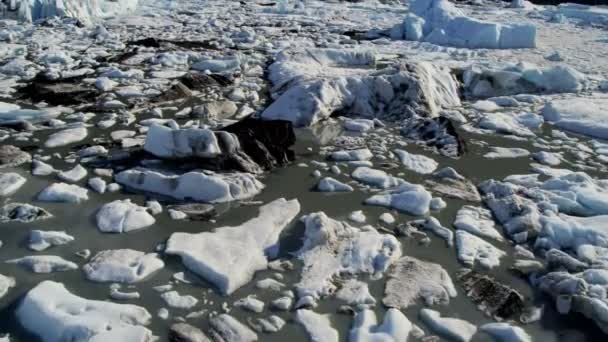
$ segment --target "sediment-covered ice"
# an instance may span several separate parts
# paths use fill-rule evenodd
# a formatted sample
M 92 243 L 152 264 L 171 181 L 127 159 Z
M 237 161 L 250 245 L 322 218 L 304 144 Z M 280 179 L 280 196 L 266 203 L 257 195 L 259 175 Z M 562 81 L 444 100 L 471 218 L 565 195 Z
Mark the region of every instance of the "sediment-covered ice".
M 344 222 L 334 220 L 322 212 L 309 214 L 305 218 L 305 229 L 303 246 L 296 254 L 303 264 L 300 280 L 295 286 L 299 298 L 309 298 L 313 301 L 322 297 L 327 296 L 335 291 L 336 286 L 333 282 L 335 277 L 341 274 L 367 274 L 375 278 L 380 278 L 390 265 L 401 256 L 401 246 L 398 240 L 392 235 L 382 234 L 370 227 L 363 229 L 353 227 Z
M 398 260 L 389 268 L 383 301 L 384 306 L 401 309 L 405 309 L 416 304 L 420 300 L 427 305 L 448 304 L 450 299 L 457 296 L 456 289 L 449 275 L 445 269 L 438 264 L 427 262 L 409 256 L 405 256 Z
M 256 271 L 267 269 L 267 255 L 272 255 L 278 251 L 278 239 L 281 232 L 293 219 L 300 212 L 300 203 L 296 200 L 279 199 L 260 207 L 258 217 L 252 219 L 239 226 L 218 228 L 211 232 L 205 232 L 197 234 L 173 233 L 167 242 L 165 253 L 180 256 L 186 267 L 215 285 L 223 294 L 230 294 L 251 280 Z
M 149 323 L 151 316 L 144 308 L 133 305 L 90 300 L 76 296 L 68 291 L 62 284 L 51 281 L 43 281 L 27 293 L 17 308 L 16 314 L 20 323 L 26 330 L 40 338 L 43 342 L 83 341 L 153 342 L 153 334 L 144 326 Z
M 98 253 L 86 264 L 82 268 L 88 280 L 101 282 L 135 283 L 143 280 L 164 267 L 164 263 L 156 253 L 146 253 L 130 249 L 106 250 Z
M 217 203 L 246 199 L 257 195 L 265 186 L 250 173 L 214 173 L 209 171 L 201 172 L 192 171 L 181 175 L 169 175 L 150 170 L 140 169 L 131 169 L 118 173 L 114 180 L 123 185 L 136 190 L 159 194 L 182 200 L 189 199 L 202 202 Z
M 227 314 L 221 314 L 210 319 L 209 323 L 210 327 L 209 334 L 213 341 L 234 342 L 251 342 L 259 340 L 257 334 L 234 318 L 234 317 Z

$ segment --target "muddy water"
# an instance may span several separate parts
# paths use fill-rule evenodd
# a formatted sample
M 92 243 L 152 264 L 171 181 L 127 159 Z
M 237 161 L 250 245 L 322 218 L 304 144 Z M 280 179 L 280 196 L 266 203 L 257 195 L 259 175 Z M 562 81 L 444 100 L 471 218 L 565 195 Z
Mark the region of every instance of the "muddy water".
M 35 202 L 36 194 L 54 180 L 54 176 L 44 177 L 28 177 L 28 182 L 10 201 L 25 202 L 44 207 L 55 216 L 51 219 L 26 224 L 16 223 L 0 225 L 0 239 L 5 244 L 0 250 L 0 261 L 33 254 L 24 247 L 30 229 L 63 230 L 76 237 L 76 241 L 64 246 L 54 247 L 40 254 L 58 255 L 82 265 L 86 262 L 74 254 L 87 247 L 94 254 L 100 250 L 126 248 L 144 251 L 153 251 L 175 231 L 196 233 L 227 225 L 237 225 L 257 215 L 257 205 L 226 205 L 217 209 L 222 213 L 215 222 L 172 221 L 166 213 L 156 216 L 157 223 L 147 229 L 127 234 L 101 234 L 95 226 L 95 213 L 104 203 L 128 197 L 142 205 L 150 197 L 140 194 L 127 194 L 123 192 L 100 195 L 89 191 L 90 200 L 78 205 Z M 363 206 L 362 202 L 371 195 L 369 191 L 356 191 L 352 193 L 320 193 L 313 190 L 318 180 L 310 176 L 314 167 L 301 167 L 296 164 L 324 159 L 319 156 L 319 140 L 306 131 L 300 131 L 296 148 L 298 159 L 293 165 L 274 171 L 261 179 L 267 188 L 255 199 L 266 203 L 280 197 L 297 198 L 302 206 L 302 214 L 323 211 L 333 218 L 345 220 L 351 211 L 363 209 L 370 224 L 379 225 L 378 216 L 388 210 L 384 208 Z M 536 341 L 599 341 L 603 338 L 592 323 L 572 316 L 566 317 L 556 314 L 544 297 L 533 292 L 527 282 L 508 270 L 513 258 L 510 243 L 495 243 L 508 253 L 499 267 L 488 272 L 501 281 L 521 291 L 532 303 L 545 306 L 545 317 L 539 322 L 524 327 Z M 20 297 L 42 280 L 49 279 L 64 283 L 71 292 L 86 298 L 104 300 L 109 299 L 109 284 L 89 283 L 80 270 L 39 276 L 12 264 L 1 263 L 0 273 L 17 278 L 17 285 L 0 302 L 0 333 L 8 332 L 17 341 L 37 341 L 19 328 L 13 313 Z M 528 158 L 491 160 L 481 157 L 488 150 L 475 142 L 483 140 L 491 146 L 524 147 L 533 152 L 537 150 L 528 143 L 497 137 L 471 135 L 463 132 L 463 138 L 470 143 L 467 154 L 458 161 L 431 153 L 411 144 L 406 147 L 408 151 L 427 155 L 439 162 L 440 167 L 451 166 L 476 184 L 487 179 L 500 179 L 512 174 L 530 173 Z M 172 320 L 190 313 L 171 308 L 169 321 L 164 321 L 155 316 L 158 309 L 166 306 L 152 286 L 169 284 L 174 273 L 186 271 L 177 257 L 164 257 L 166 267 L 146 281 L 130 286 L 123 286 L 122 291 L 137 290 L 141 296 L 140 300 L 125 301 L 146 307 L 154 317 L 150 327 L 164 342 Z M 183 295 L 190 294 L 201 300 L 194 310 L 206 309 L 209 313 L 222 311 L 221 305 L 226 302 L 231 305 L 234 301 L 254 292 L 266 304 L 280 295 L 269 290 L 261 291 L 255 289 L 255 281 L 273 276 L 272 271 L 258 272 L 254 280 L 227 298 L 216 294 L 210 285 L 199 279 L 193 284 L 177 283 L 173 288 Z M 431 245 L 420 245 L 416 239 L 401 239 L 404 254 L 441 264 L 455 280 L 457 271 L 462 267 L 457 261 L 455 248 L 448 248 L 442 239 L 431 235 Z M 261 314 L 251 314 L 233 307 L 231 313 L 241 321 L 276 314 L 289 323 L 278 333 L 260 336 L 261 341 L 307 341 L 307 336 L 303 329 L 293 321 L 293 313 L 265 311 Z M 463 318 L 479 326 L 491 321 L 468 300 L 458 285 L 459 296 L 451 300 L 450 305 L 433 307 L 446 316 Z M 332 323 L 340 332 L 342 340 L 346 340 L 352 317 L 336 313 L 339 304 L 335 299 L 322 300 L 314 311 L 331 314 Z M 304 226 L 295 221 L 282 235 L 280 256 L 291 259 L 291 253 L 299 248 Z M 467 202 L 444 198 L 448 205 L 443 211 L 431 213 L 445 226 L 450 227 L 459 208 Z M 413 183 L 422 183 L 427 178 L 399 167 L 388 171 L 393 174 L 403 173 L 402 177 Z M 385 280 L 369 281 L 371 292 L 380 304 Z M 292 272 L 285 272 L 283 282 L 289 286 L 298 280 L 299 266 L 295 261 L 296 269 Z M 425 328 L 417 319 L 418 306 L 405 311 L 409 319 Z M 205 329 L 207 322 L 206 315 L 187 322 Z M 391 211 L 401 223 L 413 218 Z M 14 169 L 22 175 L 29 174 L 29 167 Z M 475 341 L 489 341 L 489 336 L 479 334 Z M 379 304 L 375 309 L 380 315 L 385 309 Z M 344 175 L 353 170 L 341 165 Z M 66 169 L 73 166 L 54 164 L 59 168 Z M 335 177 L 347 182 L 348 178 L 343 175 Z M 44 141 L 45 132 L 39 136 Z M 69 150 L 58 151 L 64 155 Z M 208 303 L 202 304 L 203 297 Z

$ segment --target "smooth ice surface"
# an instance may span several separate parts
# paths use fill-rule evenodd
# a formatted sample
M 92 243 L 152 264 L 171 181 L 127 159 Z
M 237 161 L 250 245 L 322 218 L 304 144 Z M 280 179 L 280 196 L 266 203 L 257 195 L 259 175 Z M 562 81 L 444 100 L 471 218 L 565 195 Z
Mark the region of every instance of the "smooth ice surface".
M 258 216 L 238 226 L 217 228 L 212 232 L 205 232 L 197 234 L 177 233 L 171 234 L 164 253 L 181 256 L 183 262 L 186 267 L 212 283 L 224 294 L 230 294 L 251 280 L 256 271 L 267 269 L 267 255 L 276 253 L 278 246 L 278 238 L 284 228 L 293 220 L 300 210 L 300 203 L 296 200 L 278 199 L 260 207 Z

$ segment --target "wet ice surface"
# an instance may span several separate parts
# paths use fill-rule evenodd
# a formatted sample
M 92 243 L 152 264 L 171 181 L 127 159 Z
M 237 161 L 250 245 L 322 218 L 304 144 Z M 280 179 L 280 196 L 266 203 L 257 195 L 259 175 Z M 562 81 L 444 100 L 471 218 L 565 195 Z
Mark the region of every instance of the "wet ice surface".
M 49 18 L 34 25 L 6 19 L 0 23 L 0 141 L 0 335 L 9 334 L 11 341 L 119 340 L 148 342 L 153 334 L 163 341 L 185 334 L 221 341 L 373 340 L 412 341 L 435 335 L 441 340 L 504 341 L 599 341 L 608 329 L 608 231 L 608 183 L 605 179 L 608 154 L 605 123 L 607 49 L 601 9 L 537 7 L 523 1 L 508 9 L 495 3 L 473 6 L 418 0 L 408 7 L 396 2 L 365 1 L 357 3 L 304 2 L 141 1 L 135 9 L 130 1 L 103 2 L 101 11 L 71 5 L 59 12 L 82 20 Z M 457 23 L 481 32 L 476 41 L 459 41 L 460 33 L 448 29 Z M 535 49 L 504 49 L 529 43 L 535 37 Z M 290 121 L 262 121 L 245 117 L 251 115 Z M 519 42 L 511 39 L 509 30 L 519 31 Z M 501 49 L 467 49 L 487 46 Z

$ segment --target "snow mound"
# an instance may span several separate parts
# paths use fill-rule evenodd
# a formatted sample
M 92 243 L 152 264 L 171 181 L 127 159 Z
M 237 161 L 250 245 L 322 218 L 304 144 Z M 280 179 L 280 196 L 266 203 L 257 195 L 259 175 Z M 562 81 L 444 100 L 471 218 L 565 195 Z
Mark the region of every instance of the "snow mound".
M 164 267 L 164 263 L 156 253 L 145 253 L 130 249 L 120 249 L 118 250 L 109 250 L 100 252 L 93 257 L 90 262 L 83 266 L 83 270 L 86 276 L 90 280 L 100 282 L 109 282 L 132 283 L 138 282 L 143 280 Z
M 119 183 L 136 190 L 159 194 L 182 200 L 189 199 L 202 202 L 219 203 L 245 199 L 255 196 L 261 191 L 264 185 L 251 174 L 247 173 L 229 173 L 221 174 L 208 171 L 202 172 L 193 171 L 180 175 L 168 175 L 155 171 L 135 168 L 121 172 L 115 176 L 115 180 Z
M 375 70 L 375 57 L 373 53 L 363 50 L 301 49 L 281 52 L 269 69 L 274 101 L 262 114 L 262 118 L 269 120 L 278 119 L 289 120 L 296 126 L 309 126 L 329 117 L 336 112 L 357 115 L 364 118 L 372 118 L 388 115 L 402 116 L 409 111 L 418 110 L 430 116 L 437 116 L 440 109 L 460 105 L 457 83 L 449 70 L 426 62 L 404 65 L 398 65 L 380 70 Z
M 294 218 L 300 212 L 300 203 L 296 200 L 288 201 L 282 198 L 260 207 L 258 217 L 252 219 L 239 226 L 218 228 L 211 232 L 205 232 L 197 234 L 173 233 L 167 242 L 165 253 L 181 256 L 183 262 L 186 267 L 217 286 L 220 291 L 225 294 L 230 294 L 251 280 L 255 272 L 267 268 L 267 255 L 274 255 L 278 250 L 278 239 L 281 232 Z
M 391 31 L 392 38 L 419 41 L 424 41 L 438 45 L 451 46 L 462 48 L 481 49 L 499 49 L 536 48 L 536 27 L 531 24 L 499 24 L 468 17 L 452 3 L 447 0 L 415 0 L 410 3 L 410 12 L 405 18 L 403 23 L 396 25 Z
M 353 227 L 344 222 L 337 221 L 330 218 L 322 212 L 308 214 L 304 219 L 305 229 L 303 247 L 295 254 L 303 263 L 303 267 L 300 280 L 295 286 L 297 293 L 300 298 L 306 297 L 315 300 L 321 297 L 329 295 L 335 291 L 337 286 L 333 284 L 334 277 L 343 274 L 368 274 L 375 278 L 380 278 L 390 265 L 401 256 L 401 246 L 399 242 L 394 236 L 380 233 L 372 227 L 368 227 L 364 230 Z
M 69 292 L 62 284 L 51 281 L 43 281 L 27 293 L 20 304 L 16 312 L 17 317 L 21 325 L 28 331 L 38 336 L 45 342 L 82 341 L 148 342 L 153 340 L 153 334 L 143 326 L 149 323 L 151 316 L 144 308 L 135 305 L 119 304 L 103 301 L 88 300 L 77 296 Z

